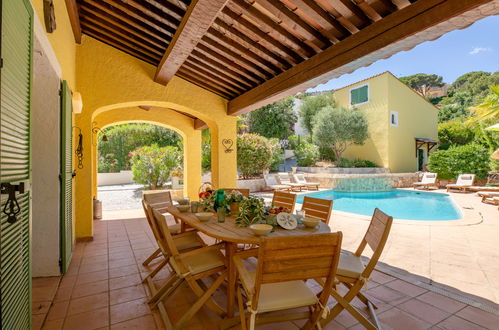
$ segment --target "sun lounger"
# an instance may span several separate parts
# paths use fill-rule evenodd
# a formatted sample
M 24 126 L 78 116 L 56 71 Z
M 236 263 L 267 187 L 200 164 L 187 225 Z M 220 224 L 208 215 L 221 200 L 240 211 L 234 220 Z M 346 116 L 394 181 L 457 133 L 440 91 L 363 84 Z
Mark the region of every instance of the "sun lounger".
M 471 191 L 484 192 L 499 192 L 499 186 L 472 186 L 467 189 Z
M 482 197 L 487 196 L 495 197 L 499 197 L 499 191 L 489 191 L 483 190 L 485 191 L 478 191 L 477 194 Z
M 437 173 L 425 172 L 420 182 L 413 183 L 413 188 L 416 189 L 418 188 L 423 189 L 428 189 L 428 191 L 430 187 L 433 187 L 438 188 L 437 179 Z
M 456 184 L 449 184 L 446 186 L 447 190 L 447 192 L 455 190 L 459 192 L 464 192 L 468 191 L 471 186 L 473 185 L 475 178 L 475 174 L 460 174 L 458 177 Z
M 273 190 L 283 190 L 290 191 L 291 189 L 292 188 L 288 185 L 279 184 L 279 183 L 276 178 L 275 175 L 271 174 L 265 174 L 264 177 L 265 182 L 266 186 Z
M 295 183 L 298 183 L 304 185 L 307 189 L 314 190 L 319 190 L 319 187 L 320 183 L 318 182 L 307 182 L 303 174 L 292 174 L 292 177 Z
M 280 184 L 290 186 L 292 191 L 302 191 L 302 189 L 306 188 L 306 186 L 302 184 L 298 183 L 295 183 L 291 182 L 291 179 L 288 173 L 278 173 L 278 177 L 279 181 Z

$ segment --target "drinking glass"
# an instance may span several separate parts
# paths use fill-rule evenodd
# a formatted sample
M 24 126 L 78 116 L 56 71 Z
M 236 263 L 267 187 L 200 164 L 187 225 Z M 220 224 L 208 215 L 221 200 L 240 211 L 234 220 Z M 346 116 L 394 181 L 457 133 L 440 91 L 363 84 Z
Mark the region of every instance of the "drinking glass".
M 191 213 L 197 213 L 198 211 L 199 202 L 195 201 L 192 201 L 191 204 Z
M 301 221 L 305 216 L 305 211 L 303 210 L 296 210 L 296 217 L 299 224 L 303 223 Z
M 217 210 L 217 219 L 219 223 L 223 223 L 225 222 L 225 218 L 226 212 L 224 207 L 219 207 Z

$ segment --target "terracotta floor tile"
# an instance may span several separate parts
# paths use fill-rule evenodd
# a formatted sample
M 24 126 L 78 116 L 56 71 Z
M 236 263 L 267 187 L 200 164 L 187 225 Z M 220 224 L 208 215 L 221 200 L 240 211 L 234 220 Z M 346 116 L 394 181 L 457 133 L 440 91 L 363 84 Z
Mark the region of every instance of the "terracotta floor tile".
M 121 303 L 138 299 L 146 296 L 144 288 L 142 284 L 138 284 L 136 285 L 119 289 L 110 291 L 110 305 L 113 305 Z
M 467 307 L 461 310 L 454 315 L 460 317 L 477 324 L 483 327 L 494 330 L 499 329 L 499 316 L 492 314 L 471 306 L 467 306 Z
M 99 281 L 75 286 L 72 294 L 71 297 L 73 299 L 85 296 L 87 296 L 99 293 L 108 291 L 108 280 L 102 280 L 104 281 Z
M 77 279 L 77 275 L 73 275 L 75 276 L 63 276 L 60 283 L 59 288 L 64 287 L 72 288 L 75 284 Z
M 80 275 L 86 273 L 94 272 L 99 271 L 107 270 L 108 268 L 108 262 L 106 261 L 102 261 L 104 262 L 98 262 L 89 264 L 81 265 L 78 274 Z
M 110 290 L 113 290 L 122 288 L 135 285 L 140 284 L 142 279 L 138 273 L 137 273 L 129 275 L 120 277 L 112 278 L 109 281 Z
M 88 257 L 84 255 L 83 259 L 82 260 L 81 265 L 88 264 L 96 263 L 100 262 L 104 262 L 108 260 L 108 258 L 107 254 L 103 254 L 103 255 L 96 256 L 92 256 Z
M 59 288 L 54 298 L 54 302 L 58 302 L 68 300 L 70 299 L 73 288 L 71 287 L 65 287 L 63 288 Z
M 417 297 L 420 300 L 436 307 L 440 309 L 450 313 L 454 313 L 466 306 L 465 304 L 439 294 L 433 292 L 429 292 Z
M 32 314 L 46 314 L 49 310 L 52 302 L 50 301 L 32 301 Z
M 395 305 L 407 300 L 411 298 L 407 296 L 400 292 L 387 287 L 383 285 L 368 290 L 365 292 L 384 302 L 393 305 Z
M 385 286 L 398 291 L 408 296 L 413 297 L 420 295 L 428 291 L 428 290 L 401 280 L 397 279 L 397 280 L 392 281 L 385 284 Z
M 108 306 L 109 304 L 109 299 L 108 292 L 104 292 L 98 294 L 87 296 L 80 298 L 70 300 L 67 314 L 70 315 L 86 312 Z
M 54 297 L 56 294 L 57 290 L 57 286 L 45 286 L 41 287 L 33 288 L 32 293 L 32 301 L 51 301 Z
M 102 281 L 108 279 L 109 275 L 108 274 L 108 270 L 106 269 L 107 270 L 95 271 L 97 272 L 84 273 L 80 274 L 77 276 L 76 285 L 77 286 L 84 284 L 100 281 Z
M 127 240 L 123 240 L 119 241 L 115 241 L 109 242 L 108 246 L 111 248 L 119 247 L 123 247 L 124 246 L 128 247 L 130 246 L 130 242 Z
M 130 252 L 124 252 L 110 253 L 109 256 L 109 261 L 115 261 L 120 259 L 133 258 L 134 258 L 134 254 L 131 250 Z
M 60 302 L 54 303 L 51 307 L 47 316 L 47 320 L 54 320 L 61 319 L 65 318 L 65 317 L 67 313 L 67 309 L 69 304 L 68 300 Z
M 115 268 L 109 270 L 109 277 L 112 278 L 125 276 L 133 274 L 139 273 L 138 269 L 136 265 L 129 265 L 127 266 L 126 266 Z
M 371 277 L 370 278 L 376 282 L 382 284 L 395 280 L 396 278 L 378 271 L 374 271 L 371 275 Z
M 64 320 L 65 319 L 59 319 L 57 320 L 45 321 L 44 326 L 43 324 L 42 330 L 61 330 L 63 326 Z
M 110 269 L 115 268 L 131 265 L 135 265 L 136 263 L 135 259 L 133 258 L 124 258 L 122 259 L 110 260 L 109 263 L 109 267 Z
M 451 315 L 450 313 L 441 310 L 432 305 L 425 303 L 420 300 L 416 299 L 412 299 L 397 306 L 397 308 L 401 309 L 433 325 L 434 325 L 440 322 Z
M 39 330 L 41 329 L 45 318 L 45 314 L 38 314 L 36 315 L 32 315 L 32 330 Z
M 43 287 L 57 287 L 59 284 L 61 276 L 53 276 L 51 277 L 34 277 L 32 280 L 32 287 L 33 289 Z
M 437 325 L 438 328 L 448 330 L 481 330 L 485 329 L 477 325 L 454 315 L 452 315 L 452 316 L 446 319 Z
M 378 317 L 382 325 L 386 325 L 394 329 L 408 329 L 412 330 L 427 329 L 432 325 L 422 320 L 416 318 L 411 315 L 400 310 L 396 308 L 392 309 L 378 315 Z
M 113 330 L 130 330 L 134 329 L 139 330 L 155 330 L 157 329 L 155 321 L 153 316 L 151 315 L 146 315 L 141 317 L 112 325 L 111 328 Z
M 90 330 L 97 329 L 108 326 L 109 322 L 109 314 L 108 307 L 107 307 L 96 310 L 69 316 L 65 319 L 63 330 Z
M 150 314 L 151 312 L 146 298 L 143 298 L 135 300 L 115 305 L 110 307 L 111 320 L 111 324 L 120 323 L 129 320 L 142 316 Z

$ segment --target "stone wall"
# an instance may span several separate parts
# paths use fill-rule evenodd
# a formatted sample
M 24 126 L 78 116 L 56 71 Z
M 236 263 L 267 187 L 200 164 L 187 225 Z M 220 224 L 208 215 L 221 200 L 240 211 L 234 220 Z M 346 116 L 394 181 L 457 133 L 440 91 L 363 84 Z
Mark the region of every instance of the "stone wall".
M 351 179 L 372 178 L 370 179 L 379 178 L 386 179 L 393 188 L 405 188 L 412 187 L 413 182 L 419 182 L 417 173 L 395 173 L 373 174 L 341 174 L 319 173 L 305 173 L 305 177 L 308 181 L 315 182 L 319 182 L 321 188 L 332 189 L 336 187 L 339 183 L 341 179 Z
M 243 180 L 239 179 L 238 181 L 237 179 L 237 188 L 242 189 L 250 189 L 250 192 L 253 192 L 264 191 L 266 186 L 265 183 L 264 179 L 257 179 Z
M 297 167 L 297 172 L 322 174 L 384 174 L 389 173 L 388 168 L 378 168 L 374 167 L 370 168 L 349 168 L 327 167 Z

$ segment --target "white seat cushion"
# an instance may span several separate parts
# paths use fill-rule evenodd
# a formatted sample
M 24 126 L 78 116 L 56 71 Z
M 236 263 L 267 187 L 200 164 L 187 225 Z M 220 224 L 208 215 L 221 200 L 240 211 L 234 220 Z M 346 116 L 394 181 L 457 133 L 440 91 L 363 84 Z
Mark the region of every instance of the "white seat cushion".
M 224 265 L 224 260 L 218 251 L 212 250 L 207 250 L 205 252 L 193 255 L 183 259 L 183 262 L 190 272 L 192 276 L 211 269 L 213 269 Z M 182 274 L 179 270 L 178 266 L 172 257 L 171 263 L 177 273 Z
M 365 267 L 362 262 L 361 258 L 356 256 L 351 253 L 344 251 L 342 251 L 340 255 L 339 263 L 337 271 L 337 275 L 352 278 L 359 278 Z
M 286 282 L 262 284 L 257 309 L 258 312 L 265 312 L 288 309 L 312 305 L 316 304 L 319 301 L 313 291 L 302 281 L 289 281 Z M 255 272 L 250 273 L 254 283 Z

